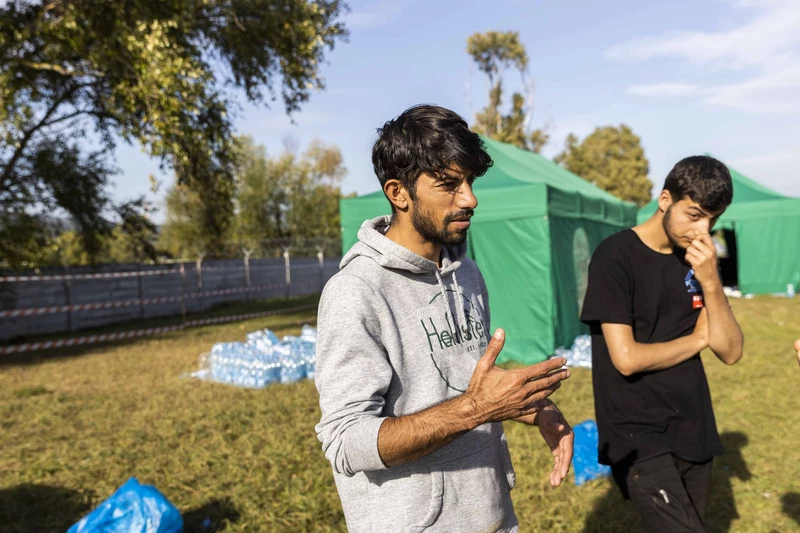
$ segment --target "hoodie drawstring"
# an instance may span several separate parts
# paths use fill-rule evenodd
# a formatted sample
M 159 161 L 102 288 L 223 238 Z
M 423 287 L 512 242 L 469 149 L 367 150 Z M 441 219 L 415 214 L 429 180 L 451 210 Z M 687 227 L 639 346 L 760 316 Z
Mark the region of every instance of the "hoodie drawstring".
M 443 304 L 446 311 L 450 310 L 449 307 L 449 303 L 447 298 L 443 281 L 440 274 L 438 268 L 435 272 L 438 283 L 443 300 Z
M 463 305 L 464 298 L 457 280 L 455 269 L 452 273 L 453 281 L 455 287 L 457 298 L 457 310 L 460 310 L 461 314 L 462 324 L 464 326 L 468 326 L 468 323 Z
M 468 326 L 466 315 L 462 305 L 463 296 L 456 277 L 455 271 L 452 272 L 453 282 L 455 287 L 456 299 L 456 311 L 453 313 L 448 300 L 442 278 L 438 269 L 435 272 L 445 308 L 445 312 L 450 311 L 452 312 L 455 329 L 460 332 L 460 327 L 456 320 L 460 321 L 462 326 Z

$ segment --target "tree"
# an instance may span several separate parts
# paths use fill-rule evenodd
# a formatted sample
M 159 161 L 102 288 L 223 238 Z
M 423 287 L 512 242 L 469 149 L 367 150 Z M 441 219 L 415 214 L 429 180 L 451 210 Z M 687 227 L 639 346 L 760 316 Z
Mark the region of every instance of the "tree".
M 194 258 L 199 254 L 207 252 L 213 241 L 219 235 L 209 235 L 200 220 L 203 215 L 203 201 L 198 193 L 183 183 L 177 183 L 168 190 L 165 201 L 165 221 L 161 228 L 158 240 L 158 248 L 164 251 L 168 256 L 181 259 Z
M 63 230 L 62 224 L 58 221 L 44 216 L 31 216 L 25 213 L 10 215 L 13 232 L 7 230 L 8 226 L 0 226 L 0 250 L 4 259 L 2 266 L 9 266 L 19 268 L 31 268 L 41 266 L 60 265 L 57 239 Z
M 650 193 L 653 185 L 648 177 L 649 163 L 641 146 L 641 139 L 627 126 L 623 124 L 618 127 L 610 126 L 598 127 L 580 143 L 575 135 L 569 133 L 565 143 L 565 150 L 553 159 L 567 169 L 620 199 L 632 202 L 641 207 L 650 200 Z
M 17 260 L 12 266 L 23 268 L 84 265 L 103 263 L 126 263 L 157 262 L 159 254 L 155 246 L 156 238 L 156 226 L 140 210 L 148 211 L 148 206 L 122 204 L 120 208 L 123 218 L 122 222 L 110 228 L 103 235 L 96 235 L 95 250 L 90 256 L 80 233 L 73 228 L 71 224 L 43 217 L 39 218 L 33 217 L 15 222 L 14 228 L 19 233 L 4 245 Z M 28 225 L 35 226 L 28 230 Z
M 257 249 L 263 240 L 286 237 L 285 213 L 289 208 L 289 199 L 287 183 L 290 179 L 292 158 L 284 157 L 274 160 L 267 159 L 265 147 L 255 144 L 251 138 L 245 137 L 239 142 L 242 147 L 236 203 L 237 207 L 235 239 L 248 249 Z
M 326 50 L 347 36 L 340 17 L 347 7 L 339 0 L 128 0 L 121 2 L 99 2 L 95 0 L 13 0 L 0 8 L 0 225 L 4 239 L 25 216 L 35 218 L 59 208 L 74 220 L 87 252 L 97 254 L 101 234 L 106 236 L 113 226 L 105 215 L 115 207 L 105 191 L 113 169 L 106 163 L 118 139 L 140 143 L 148 154 L 161 160 L 163 166 L 174 169 L 180 183 L 198 194 L 204 231 L 220 240 L 232 218 L 236 148 L 232 142 L 231 103 L 228 87 L 241 89 L 248 100 L 262 104 L 280 95 L 287 114 L 298 110 L 314 90 L 325 88 L 318 71 Z M 88 135 L 100 149 L 90 151 L 84 138 Z
M 246 139 L 243 143 L 245 156 L 244 160 L 250 162 L 241 169 L 240 187 L 237 193 L 237 239 L 255 248 L 266 239 L 279 239 L 287 242 L 312 240 L 326 245 L 326 254 L 340 253 L 338 243 L 340 235 L 339 200 L 341 196 L 339 186 L 346 172 L 340 150 L 335 146 L 328 146 L 317 140 L 312 141 L 304 152 L 298 156 L 288 150 L 276 158 L 266 158 L 263 147 L 254 147 L 252 140 Z
M 146 262 L 144 261 L 157 262 L 159 257 L 159 253 L 156 247 L 157 235 L 157 228 L 147 214 L 153 209 L 151 205 L 142 205 L 141 201 L 125 203 L 117 209 L 122 221 L 112 230 L 108 245 L 108 262 L 119 263 Z
M 328 146 L 315 139 L 300 156 L 288 150 L 276 157 L 268 158 L 265 148 L 255 144 L 249 136 L 236 139 L 239 150 L 233 221 L 224 234 L 227 241 L 219 250 L 218 256 L 232 256 L 241 254 L 241 247 L 262 253 L 275 252 L 277 245 L 265 250 L 266 242 L 281 243 L 313 242 L 326 244 L 325 254 L 340 253 L 338 242 L 340 237 L 339 200 L 341 196 L 339 186 L 346 172 L 340 150 L 334 146 Z M 161 232 L 160 247 L 177 257 L 194 257 L 199 251 L 208 251 L 210 239 L 198 222 L 200 200 L 197 194 L 179 183 L 168 191 L 166 206 L 167 218 Z
M 290 210 L 287 214 L 287 225 L 291 234 L 325 243 L 327 255 L 342 253 L 340 248 L 341 230 L 339 203 L 341 197 L 340 184 L 347 171 L 340 150 L 335 146 L 327 146 L 319 141 L 313 141 L 296 164 L 296 179 L 290 184 Z
M 520 41 L 518 32 L 502 32 L 490 31 L 485 33 L 476 33 L 469 37 L 467 50 L 481 71 L 487 76 L 489 87 L 489 100 L 487 106 L 480 112 L 476 114 L 473 130 L 488 137 L 538 153 L 550 138 L 546 129 L 529 130 L 533 115 L 533 85 L 527 81 L 527 66 L 529 61 L 525 47 Z M 504 114 L 501 110 L 503 102 L 503 87 L 505 72 L 512 67 L 519 72 L 525 96 L 521 93 L 513 93 L 511 99 L 511 108 L 509 114 Z

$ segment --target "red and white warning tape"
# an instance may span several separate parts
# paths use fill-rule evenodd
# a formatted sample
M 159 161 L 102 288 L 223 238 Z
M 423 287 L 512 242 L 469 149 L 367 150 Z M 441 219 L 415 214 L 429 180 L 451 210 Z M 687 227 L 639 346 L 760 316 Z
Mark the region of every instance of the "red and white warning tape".
M 277 310 L 252 313 L 204 319 L 193 320 L 181 325 L 158 327 L 96 335 L 8 346 L 0 346 L 0 355 L 61 348 L 75 346 L 93 344 L 125 339 L 141 337 L 185 329 L 191 327 L 230 322 L 280 314 L 284 314 L 316 308 L 316 304 L 301 306 Z
M 79 280 L 123 278 L 156 275 L 181 274 L 181 270 L 177 267 L 172 269 L 167 269 L 136 271 L 116 272 L 85 274 L 45 275 L 41 276 L 4 276 L 0 277 L 0 283 L 5 282 L 25 282 L 48 281 Z M 244 266 L 239 267 L 201 267 L 201 272 L 220 271 L 235 271 L 240 273 L 244 270 Z M 259 266 L 255 265 L 250 267 L 250 271 L 265 270 L 285 271 L 285 265 L 279 265 Z M 292 265 L 290 270 L 305 269 L 321 269 L 318 264 L 306 264 Z M 195 273 L 196 269 L 186 269 L 186 273 Z
M 201 272 L 234 271 L 241 272 L 245 270 L 245 266 L 241 266 L 227 267 L 201 266 Z M 285 271 L 285 265 L 282 264 L 278 265 L 264 265 L 266 266 L 251 265 L 249 268 L 250 271 L 261 271 L 266 270 Z M 316 269 L 318 270 L 322 267 L 317 263 L 310 263 L 306 264 L 291 264 L 291 270 L 302 269 Z
M 180 269 L 162 269 L 160 270 L 153 270 L 129 272 L 116 272 L 88 274 L 62 275 L 26 276 L 10 276 L 0 277 L 0 282 L 46 281 L 71 280 L 100 279 L 120 278 L 153 275 L 180 274 Z
M 182 300 L 182 296 L 177 296 L 138 300 L 140 299 L 81 304 L 57 306 L 34 308 L 26 308 L 3 311 L 0 311 L 0 318 L 16 317 L 79 311 L 114 308 L 126 307 L 178 301 Z
M 223 295 L 246 292 L 254 292 L 280 288 L 285 288 L 285 283 L 265 285 L 189 293 L 185 297 L 179 296 L 125 300 L 45 307 L 33 308 L 24 308 L 0 311 L 0 318 L 20 317 L 79 311 L 127 307 L 175 302 L 187 299 Z M 310 285 L 314 283 L 294 283 L 295 286 Z

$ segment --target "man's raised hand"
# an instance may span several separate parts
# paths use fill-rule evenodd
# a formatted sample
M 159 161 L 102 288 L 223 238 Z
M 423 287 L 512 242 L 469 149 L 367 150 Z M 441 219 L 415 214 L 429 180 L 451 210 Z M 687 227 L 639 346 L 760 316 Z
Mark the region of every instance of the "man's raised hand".
M 465 395 L 470 401 L 478 418 L 481 423 L 508 420 L 536 412 L 542 408 L 537 402 L 545 399 L 560 387 L 561 381 L 569 377 L 569 370 L 562 368 L 566 361 L 562 358 L 557 358 L 519 369 L 505 370 L 496 366 L 496 360 L 504 345 L 505 335 L 503 329 L 497 329 L 486 350 L 477 363 Z

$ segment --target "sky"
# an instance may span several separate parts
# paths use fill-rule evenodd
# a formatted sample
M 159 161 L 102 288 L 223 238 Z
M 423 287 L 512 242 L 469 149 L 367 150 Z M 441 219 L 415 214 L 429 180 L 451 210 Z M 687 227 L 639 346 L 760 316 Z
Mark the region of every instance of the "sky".
M 657 193 L 671 167 L 683 157 L 708 152 L 743 174 L 783 194 L 800 197 L 800 31 L 800 3 L 796 0 L 671 0 L 667 2 L 616 0 L 484 0 L 480 1 L 350 0 L 351 11 L 345 18 L 351 37 L 328 54 L 321 71 L 328 89 L 315 93 L 291 123 L 279 101 L 270 109 L 242 103 L 235 122 L 238 133 L 249 135 L 271 155 L 280 154 L 289 135 L 301 150 L 314 138 L 341 148 L 348 171 L 342 192 L 370 193 L 380 188 L 371 166 L 371 148 L 378 127 L 416 103 L 432 103 L 448 107 L 472 122 L 473 112 L 486 105 L 487 83 L 466 52 L 466 39 L 470 34 L 492 30 L 518 32 L 530 58 L 528 75 L 535 83 L 533 128 L 549 123 L 551 140 L 541 153 L 551 158 L 562 150 L 565 137 L 571 132 L 583 138 L 599 126 L 626 124 L 641 138 Z M 116 162 L 122 173 L 115 179 L 114 197 L 126 200 L 144 193 L 160 207 L 154 219 L 163 220 L 163 196 L 175 178 L 135 146 L 119 145 Z M 157 195 L 149 192 L 151 173 L 163 183 Z M 509 89 L 515 89 L 516 74 L 508 72 Z

